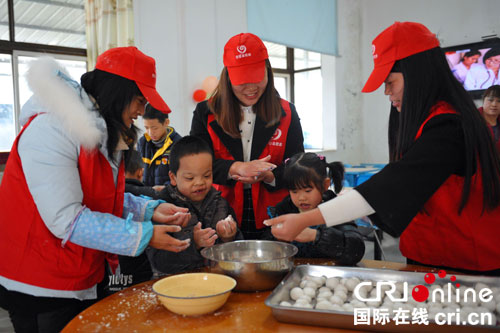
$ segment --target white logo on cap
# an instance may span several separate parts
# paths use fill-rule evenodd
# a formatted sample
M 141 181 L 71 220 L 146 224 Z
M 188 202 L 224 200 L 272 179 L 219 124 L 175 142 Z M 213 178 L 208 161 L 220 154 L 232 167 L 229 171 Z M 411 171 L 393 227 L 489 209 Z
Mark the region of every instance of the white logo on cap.
M 242 54 L 246 52 L 246 47 L 245 45 L 241 45 L 237 47 L 237 51 Z
M 379 56 L 375 53 L 376 51 L 376 47 L 373 43 L 372 46 L 372 51 L 373 59 L 375 59 Z

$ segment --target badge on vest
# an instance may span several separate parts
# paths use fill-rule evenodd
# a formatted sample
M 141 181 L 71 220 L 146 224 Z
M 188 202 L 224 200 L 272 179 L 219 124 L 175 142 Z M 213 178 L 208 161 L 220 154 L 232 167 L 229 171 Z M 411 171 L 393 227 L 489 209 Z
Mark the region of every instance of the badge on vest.
M 276 129 L 276 130 L 271 138 L 271 140 L 267 143 L 270 145 L 279 147 L 283 146 L 283 142 L 278 141 L 281 137 L 282 136 L 282 132 L 280 128 Z

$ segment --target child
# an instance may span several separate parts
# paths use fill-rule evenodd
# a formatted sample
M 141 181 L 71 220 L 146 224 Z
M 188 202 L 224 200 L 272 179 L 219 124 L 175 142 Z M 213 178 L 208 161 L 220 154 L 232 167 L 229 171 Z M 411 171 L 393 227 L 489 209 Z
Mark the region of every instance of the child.
M 182 137 L 169 125 L 168 114 L 157 110 L 148 103 L 145 108 L 145 112 L 143 116 L 143 121 L 146 132 L 139 140 L 138 145 L 138 150 L 141 154 L 145 167 L 143 179 L 143 183 L 148 186 L 160 185 L 154 189 L 161 190 L 163 185 L 169 182 L 169 160 L 170 150 L 173 144 Z
M 128 161 L 126 162 L 125 171 L 125 192 L 131 193 L 137 196 L 144 195 L 155 199 L 158 197 L 158 193 L 151 186 L 147 186 L 142 182 L 144 170 L 143 163 L 141 156 L 139 152 L 135 150 L 131 150 Z
M 290 195 L 274 207 L 268 207 L 270 217 L 293 213 L 302 213 L 316 208 L 320 203 L 335 198 L 336 194 L 328 188 L 332 182 L 337 193 L 341 191 L 344 175 L 344 166 L 339 162 L 327 163 L 324 156 L 313 153 L 298 153 L 285 161 L 284 178 Z M 321 258 L 330 258 L 343 265 L 354 265 L 362 259 L 365 248 L 363 238 L 358 232 L 353 222 L 334 227 L 319 226 L 318 228 L 307 228 L 296 237 L 293 243 L 299 248 L 298 257 Z M 329 171 L 327 176 L 327 167 Z
M 156 274 L 166 273 L 170 274 L 195 269 L 204 265 L 204 260 L 200 253 L 201 248 L 212 246 L 217 243 L 230 241 L 243 238 L 234 219 L 235 214 L 233 210 L 219 192 L 212 187 L 212 169 L 213 157 L 211 149 L 204 140 L 193 136 L 187 136 L 180 139 L 173 147 L 170 154 L 170 169 L 169 173 L 170 181 L 160 193 L 160 198 L 179 206 L 189 208 L 191 217 L 186 227 L 179 232 L 173 233 L 172 236 L 178 239 L 191 239 L 191 244 L 189 248 L 181 252 L 177 253 L 149 248 L 147 253 L 153 269 Z

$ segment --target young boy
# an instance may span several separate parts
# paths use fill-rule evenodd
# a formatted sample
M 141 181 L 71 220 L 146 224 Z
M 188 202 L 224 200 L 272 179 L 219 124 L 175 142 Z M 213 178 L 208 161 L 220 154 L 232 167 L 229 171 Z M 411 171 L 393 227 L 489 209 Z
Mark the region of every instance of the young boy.
M 152 186 L 147 186 L 142 182 L 144 170 L 143 163 L 141 156 L 139 152 L 133 149 L 130 154 L 129 159 L 125 166 L 125 192 L 131 193 L 137 196 L 143 195 L 148 196 L 154 199 L 158 197 L 159 192 L 155 191 Z
M 178 141 L 181 137 L 169 124 L 168 114 L 162 112 L 153 108 L 150 104 L 146 104 L 145 111 L 143 117 L 143 121 L 146 132 L 139 140 L 137 147 L 142 157 L 145 168 L 143 178 L 143 183 L 147 186 L 162 186 L 169 182 L 169 160 L 170 150 L 173 144 Z M 160 191 L 163 187 L 154 187 Z
M 211 149 L 205 141 L 197 137 L 187 136 L 179 140 L 173 147 L 170 154 L 170 184 L 167 184 L 160 194 L 160 198 L 181 207 L 188 207 L 191 215 L 188 225 L 178 232 L 171 235 L 181 240 L 191 238 L 191 244 L 189 248 L 181 252 L 177 253 L 149 248 L 146 251 L 154 273 L 159 274 L 166 273 L 170 274 L 198 268 L 204 266 L 204 260 L 200 253 L 200 249 L 222 242 L 227 242 L 243 238 L 234 219 L 235 214 L 233 210 L 219 192 L 212 187 L 212 167 L 213 157 Z

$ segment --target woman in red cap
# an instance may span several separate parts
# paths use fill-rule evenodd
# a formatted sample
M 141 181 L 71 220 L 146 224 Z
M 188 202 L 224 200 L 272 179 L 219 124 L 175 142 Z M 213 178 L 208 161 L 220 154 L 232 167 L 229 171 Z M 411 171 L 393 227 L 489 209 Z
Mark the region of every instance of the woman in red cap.
M 0 189 L 0 296 L 0 306 L 7 309 L 16 332 L 59 332 L 69 320 L 101 296 L 106 259 L 112 267 L 116 267 L 117 259 L 115 254 L 138 256 L 148 245 L 171 251 L 181 251 L 189 246 L 189 242 L 179 241 L 166 233 L 178 231 L 188 218 L 187 210 L 168 204 L 124 194 L 124 163 L 137 137 L 134 119 L 143 114 L 147 100 L 158 109 L 169 113 L 168 107 L 155 90 L 155 61 L 134 47 L 109 49 L 97 58 L 96 69 L 81 76 L 81 85 L 70 79 L 64 68 L 51 58 L 41 58 L 32 64 L 28 73 L 28 82 L 34 94 L 23 107 L 21 114 L 22 130 L 15 140 L 8 159 Z M 151 220 L 162 223 L 171 225 L 153 225 Z
M 296 153 L 304 151 L 301 124 L 294 105 L 280 98 L 274 86 L 273 75 L 266 48 L 260 38 L 250 33 L 242 33 L 229 39 L 224 48 L 224 65 L 217 88 L 209 101 L 199 103 L 194 112 L 190 134 L 201 137 L 211 145 L 215 154 L 213 182 L 216 187 L 229 202 L 235 211 L 240 227 L 246 239 L 259 239 L 264 229 L 263 221 L 267 218 L 267 207 L 277 205 L 288 193 L 283 187 L 282 177 L 283 169 L 282 162 Z
M 468 94 L 452 74 L 436 37 L 422 24 L 409 22 L 396 22 L 374 39 L 372 48 L 375 67 L 362 92 L 375 91 L 383 82 L 391 103 L 389 127 L 389 145 L 390 163 L 377 174 L 351 191 L 319 206 L 316 210 L 303 214 L 282 216 L 265 222 L 273 227 L 273 232 L 276 237 L 287 240 L 293 239 L 302 229 L 310 225 L 325 223 L 329 226 L 341 224 L 366 215 L 383 230 L 396 237 L 400 236 L 400 249 L 409 262 L 482 274 L 500 275 L 500 179 L 500 163 L 488 129 Z

